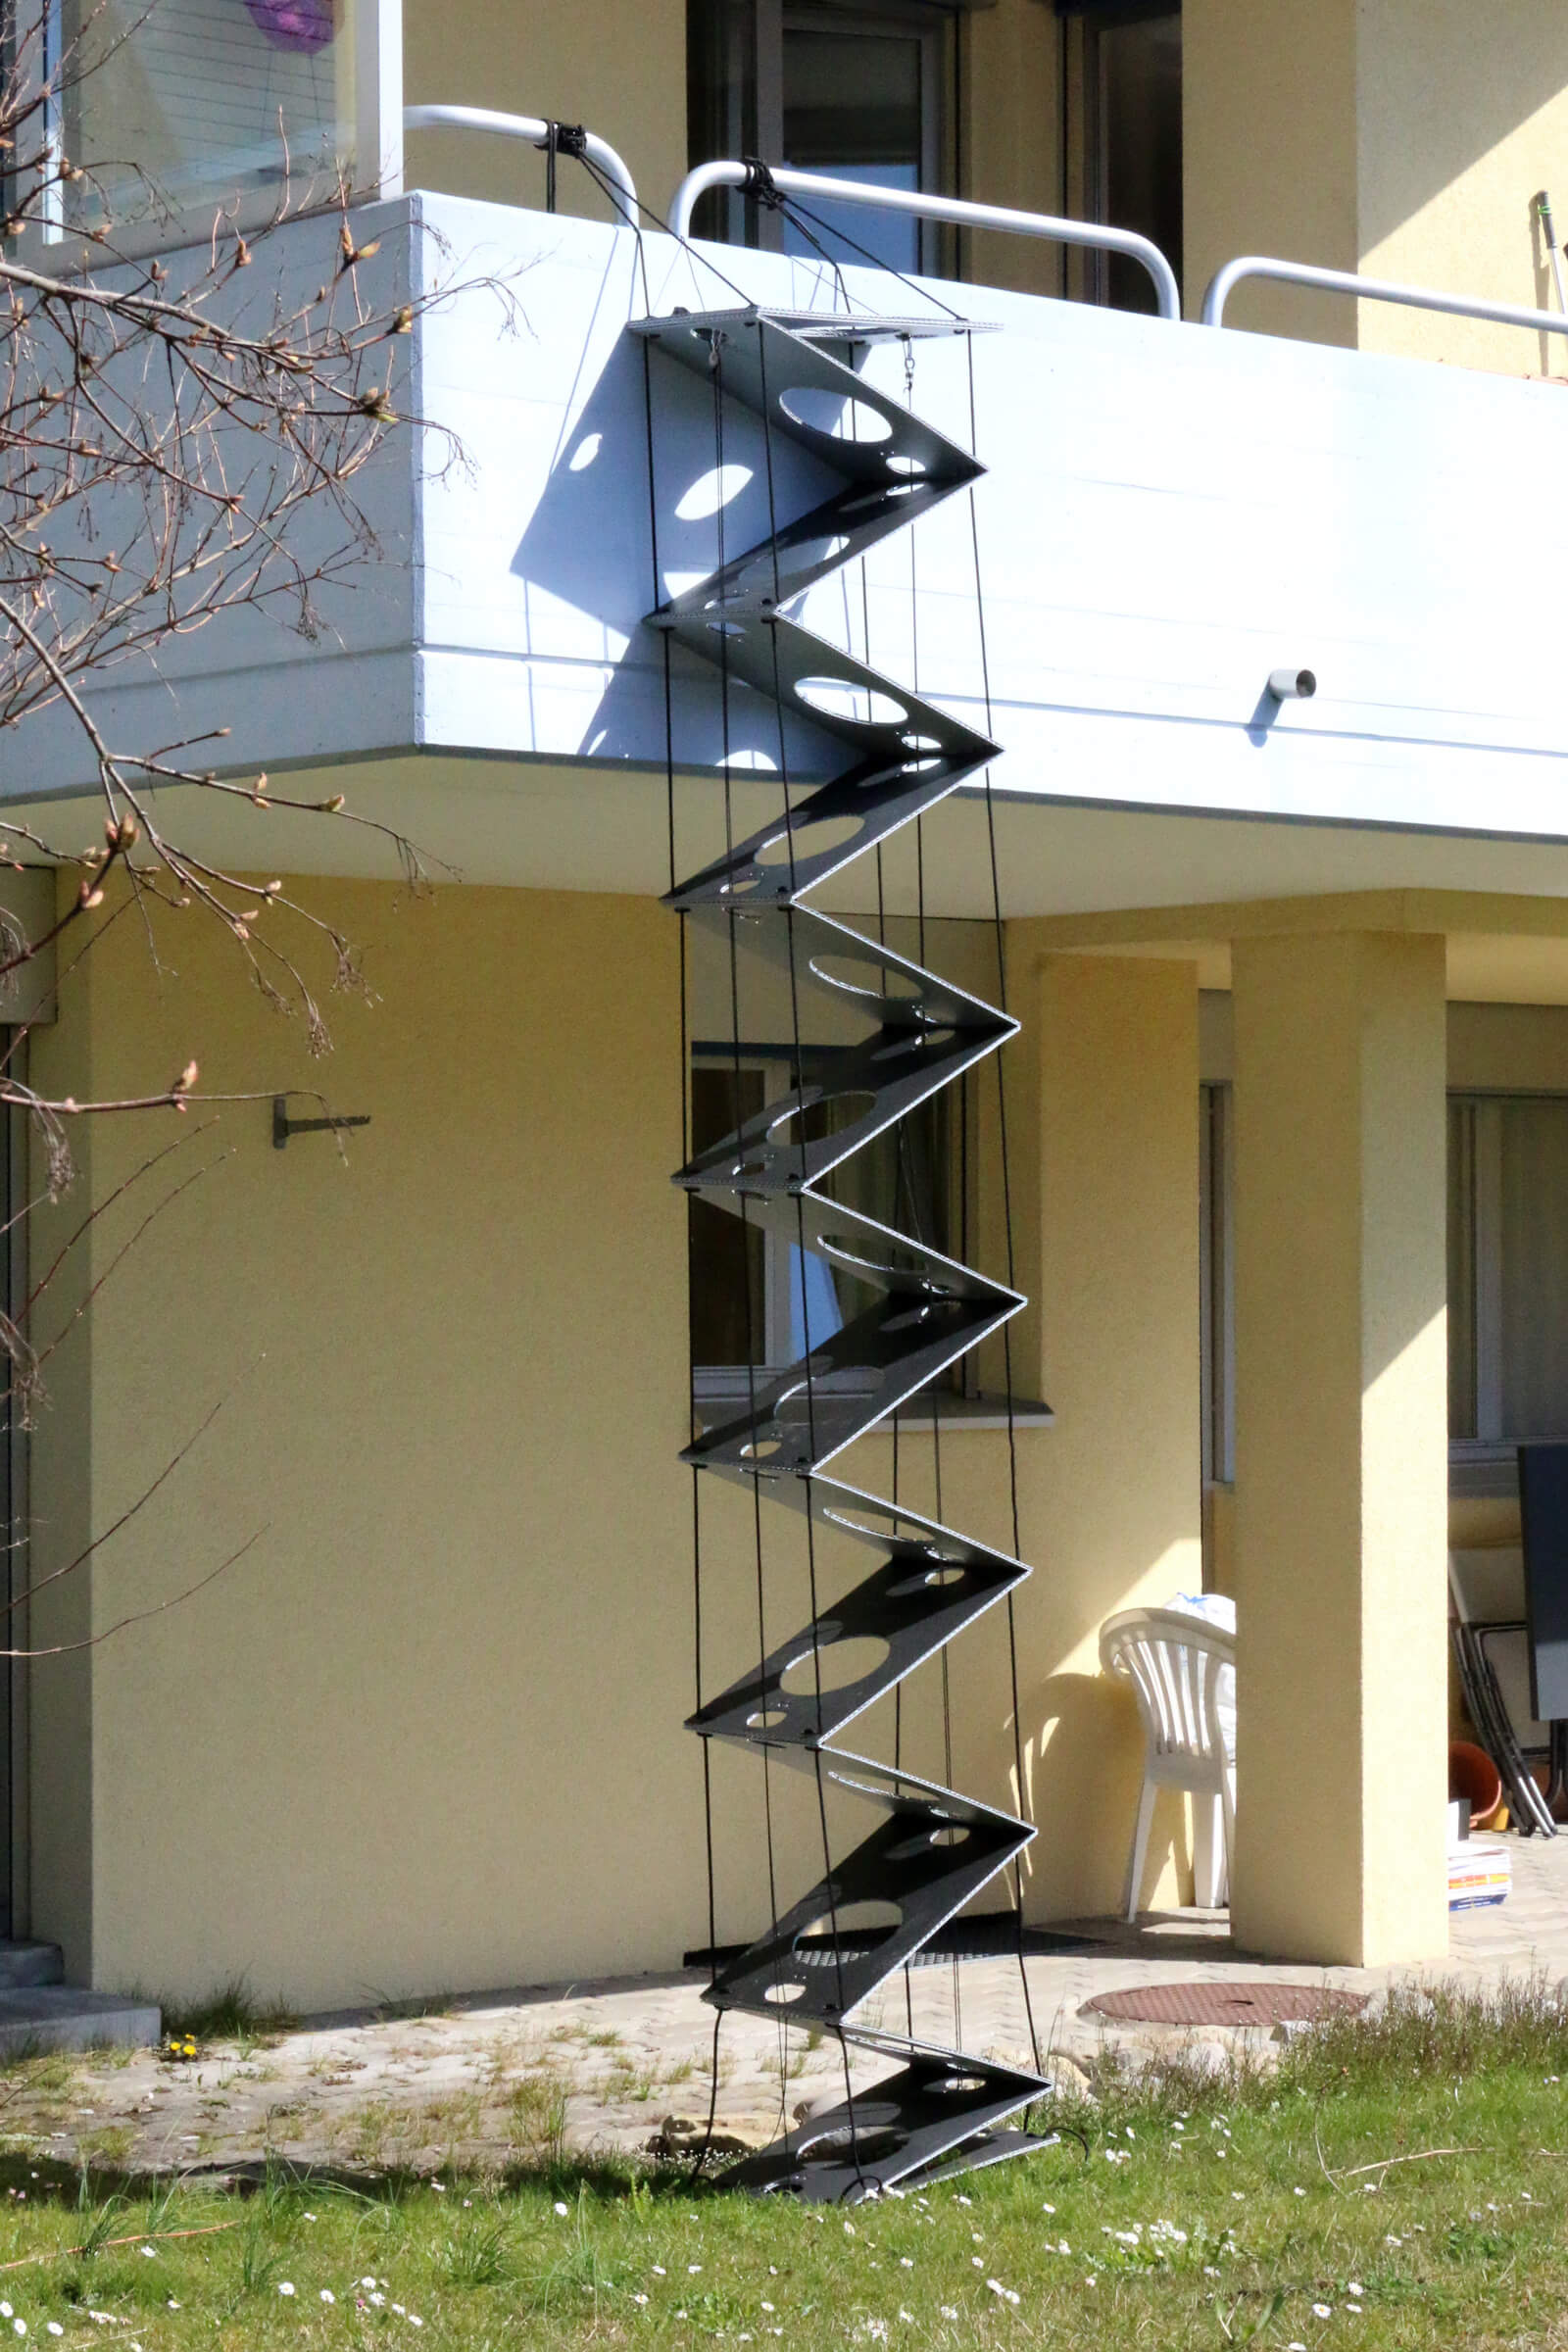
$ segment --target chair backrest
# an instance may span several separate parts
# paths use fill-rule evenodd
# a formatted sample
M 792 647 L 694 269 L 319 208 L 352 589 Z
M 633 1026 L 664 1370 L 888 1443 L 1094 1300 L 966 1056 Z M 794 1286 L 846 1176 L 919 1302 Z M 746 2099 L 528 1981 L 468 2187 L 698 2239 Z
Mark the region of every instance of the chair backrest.
M 1100 1650 L 1102 1669 L 1129 1682 L 1137 1697 L 1150 1740 L 1157 1753 L 1213 1761 L 1228 1757 L 1234 1736 L 1236 1638 L 1208 1622 L 1177 1610 L 1146 1609 L 1124 1612 L 1106 1621 L 1101 1632 Z
M 1448 1553 L 1448 1581 L 1452 1613 L 1460 1622 L 1472 1626 L 1523 1622 L 1526 1615 L 1523 1553 L 1519 1544 L 1452 1549 Z

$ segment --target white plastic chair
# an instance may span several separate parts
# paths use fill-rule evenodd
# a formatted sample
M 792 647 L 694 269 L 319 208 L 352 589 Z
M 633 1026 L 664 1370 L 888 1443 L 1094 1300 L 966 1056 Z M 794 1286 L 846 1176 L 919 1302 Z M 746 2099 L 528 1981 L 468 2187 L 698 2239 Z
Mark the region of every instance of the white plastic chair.
M 1132 1685 L 1146 1732 L 1145 1774 L 1126 1879 L 1125 1917 L 1134 1922 L 1156 1795 L 1160 1788 L 1182 1788 L 1195 1796 L 1195 1898 L 1200 1907 L 1215 1909 L 1227 1901 L 1235 1810 L 1235 1637 L 1211 1623 L 1176 1609 L 1140 1609 L 1117 1614 L 1102 1625 L 1100 1643 L 1102 1669 Z

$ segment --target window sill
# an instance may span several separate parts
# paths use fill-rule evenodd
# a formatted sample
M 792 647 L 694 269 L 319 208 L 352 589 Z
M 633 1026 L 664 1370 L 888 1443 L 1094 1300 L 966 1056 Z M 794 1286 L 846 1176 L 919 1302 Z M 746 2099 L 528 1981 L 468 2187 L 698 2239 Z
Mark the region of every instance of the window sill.
M 1517 1499 L 1518 1488 L 1516 1445 L 1512 1443 L 1468 1442 L 1449 1446 L 1449 1499 L 1478 1499 L 1493 1498 Z

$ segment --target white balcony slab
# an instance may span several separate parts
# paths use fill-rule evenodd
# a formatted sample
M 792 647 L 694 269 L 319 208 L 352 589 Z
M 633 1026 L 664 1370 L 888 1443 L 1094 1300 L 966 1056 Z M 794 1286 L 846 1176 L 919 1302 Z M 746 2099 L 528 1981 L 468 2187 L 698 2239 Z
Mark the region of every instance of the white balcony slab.
M 1561 387 L 946 284 L 929 289 L 999 331 L 916 345 L 913 405 L 954 437 L 974 441 L 989 469 L 969 500 L 960 495 L 866 558 L 864 593 L 840 574 L 806 596 L 807 625 L 994 733 L 1006 749 L 995 781 L 1006 794 L 1075 804 L 1568 840 L 1568 702 L 1562 693 L 1560 564 L 1568 538 L 1568 393 Z M 367 298 L 448 291 L 418 318 L 399 401 L 420 421 L 390 437 L 358 481 L 378 548 L 351 587 L 329 591 L 313 640 L 255 614 L 229 615 L 97 683 L 93 704 L 112 740 L 127 750 L 225 725 L 224 765 L 236 773 L 412 754 L 662 770 L 665 755 L 662 646 L 642 617 L 659 597 L 715 566 L 768 529 L 767 454 L 757 418 L 725 403 L 722 456 L 744 478 L 717 515 L 700 494 L 720 454 L 710 389 L 625 332 L 634 317 L 739 300 L 832 308 L 838 288 L 818 265 L 714 247 L 683 252 L 666 238 L 425 194 L 371 208 L 381 249 Z M 81 793 L 92 777 L 67 716 L 55 710 L 0 738 L 0 796 L 30 803 Z M 715 676 L 677 654 L 673 697 L 677 764 L 710 769 L 720 750 Z M 318 281 L 336 231 L 325 221 L 293 223 L 262 249 L 288 293 Z M 774 511 L 800 513 L 830 486 L 820 466 L 774 436 Z M 845 270 L 850 296 L 864 309 L 908 312 L 922 296 L 867 270 Z M 772 713 L 738 700 L 731 740 L 762 764 L 778 753 Z M 1263 683 L 1283 663 L 1317 672 L 1315 701 L 1271 707 Z M 822 772 L 823 744 L 803 724 L 787 744 L 793 773 Z M 889 345 L 866 362 L 875 381 L 901 391 L 904 354 Z M 651 503 L 644 385 L 654 396 L 656 460 Z

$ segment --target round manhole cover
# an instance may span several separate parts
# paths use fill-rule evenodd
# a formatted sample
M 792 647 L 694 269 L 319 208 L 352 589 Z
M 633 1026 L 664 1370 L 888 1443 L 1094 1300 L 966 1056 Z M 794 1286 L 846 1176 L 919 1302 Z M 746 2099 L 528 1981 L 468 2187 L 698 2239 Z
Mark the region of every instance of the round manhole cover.
M 1151 1985 L 1101 1995 L 1085 2003 L 1085 2011 L 1117 2021 L 1178 2026 L 1242 2027 L 1314 2021 L 1335 2013 L 1354 2014 L 1365 2008 L 1368 1996 L 1345 1990 L 1285 1983 L 1193 1982 Z

